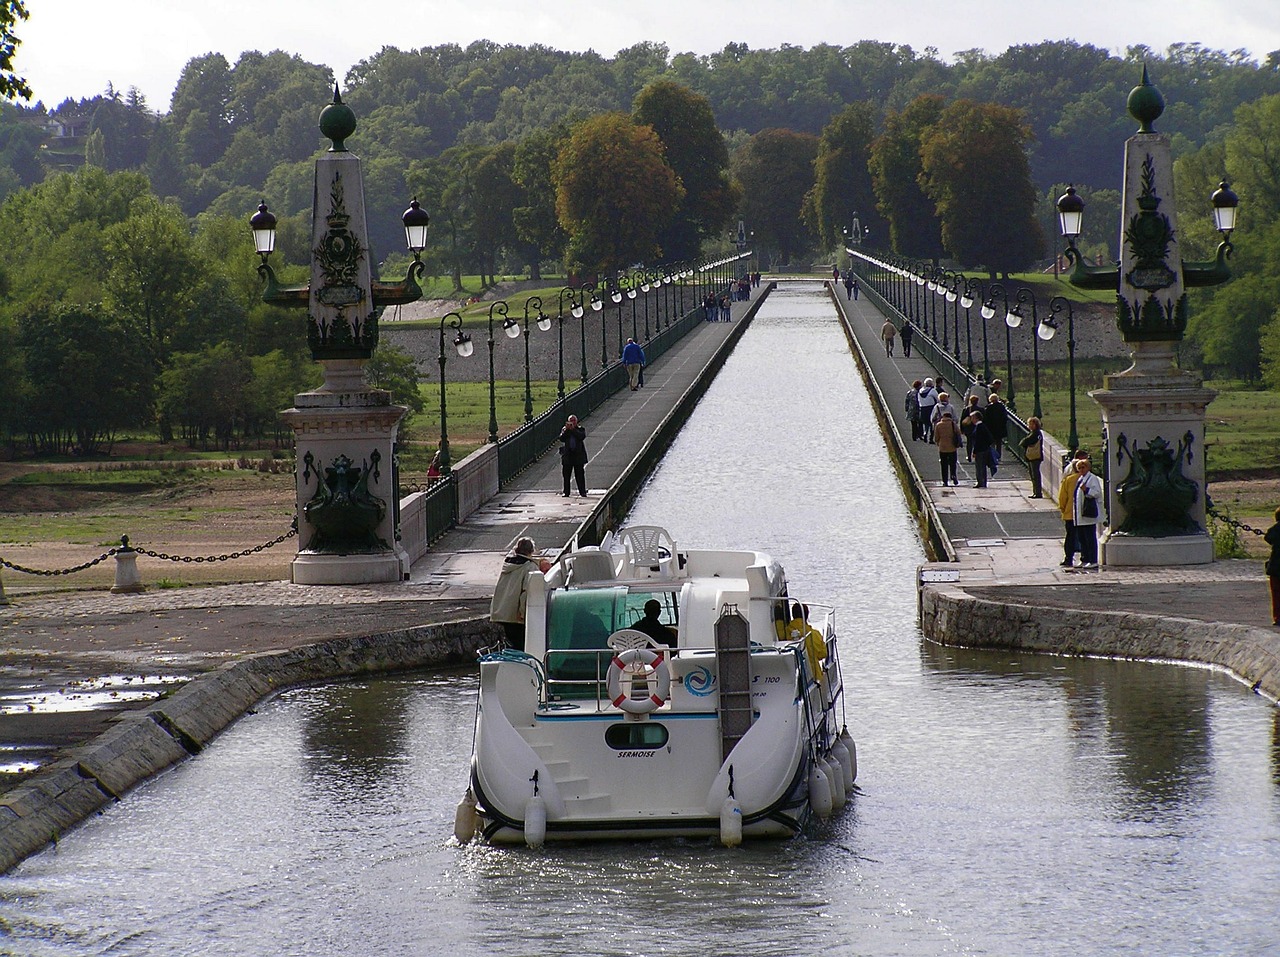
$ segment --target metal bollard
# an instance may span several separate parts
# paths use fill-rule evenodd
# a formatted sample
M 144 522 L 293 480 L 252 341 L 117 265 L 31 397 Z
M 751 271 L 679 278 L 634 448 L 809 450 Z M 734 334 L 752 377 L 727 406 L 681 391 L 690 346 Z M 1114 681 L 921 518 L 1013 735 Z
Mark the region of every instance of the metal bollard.
M 110 592 L 114 594 L 123 594 L 140 593 L 146 590 L 141 581 L 136 562 L 138 553 L 129 546 L 129 540 L 127 535 L 122 535 L 121 540 L 121 546 L 115 553 L 116 567 L 115 580 Z

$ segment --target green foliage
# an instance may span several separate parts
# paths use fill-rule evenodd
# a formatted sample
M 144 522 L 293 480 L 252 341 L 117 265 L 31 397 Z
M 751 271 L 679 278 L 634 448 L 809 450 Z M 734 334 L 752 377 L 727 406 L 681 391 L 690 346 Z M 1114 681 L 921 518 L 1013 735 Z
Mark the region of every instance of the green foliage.
M 229 448 L 238 426 L 242 425 L 246 417 L 245 396 L 253 376 L 250 361 L 232 345 L 224 342 L 190 353 L 174 353 L 157 381 L 156 418 L 171 427 L 177 427 L 183 440 L 191 447 L 208 442 L 211 436 L 223 450 Z
M 869 165 L 880 214 L 888 220 L 889 244 L 893 250 L 904 256 L 936 260 L 942 256 L 941 223 L 933 200 L 922 189 L 921 145 L 944 110 L 944 99 L 935 93 L 918 96 L 902 112 L 889 112 L 884 119 L 883 133 L 870 147 Z
M 756 134 L 734 157 L 734 172 L 743 190 L 742 211 L 744 219 L 752 224 L 757 240 L 765 249 L 776 250 L 780 263 L 789 263 L 809 246 L 812 236 L 803 218 L 805 198 L 813 184 L 813 164 L 818 154 L 819 140 L 817 136 L 780 129 L 770 129 Z
M 383 345 L 377 348 L 365 367 L 365 379 L 371 387 L 390 390 L 393 402 L 407 406 L 412 416 L 422 412 L 426 404 L 419 388 L 419 376 L 413 357 L 401 348 Z
M 627 115 L 609 112 L 586 121 L 574 130 L 553 164 L 552 173 L 557 192 L 557 215 L 570 237 L 569 257 L 571 265 L 589 271 L 615 271 L 635 261 L 651 261 L 660 255 L 658 236 L 667 228 L 685 193 L 676 175 L 664 159 L 662 143 L 651 127 L 635 125 Z
M 1222 519 L 1211 513 L 1207 515 L 1208 530 L 1214 545 L 1214 555 L 1216 559 L 1229 559 L 1248 558 L 1249 554 L 1241 539 L 1239 528 L 1233 522 L 1233 517 L 1230 509 L 1225 507 L 1221 511 Z
M 984 267 L 991 276 L 1028 268 L 1044 254 L 1044 238 L 1034 210 L 1039 196 L 1032 183 L 1026 153 L 1031 133 L 1016 109 L 958 99 L 944 109 L 934 124 L 925 131 L 920 142 L 921 184 L 926 195 L 934 201 L 941 224 L 941 238 L 945 249 L 966 268 Z
M 670 225 L 659 237 L 662 257 L 667 260 L 687 260 L 697 257 L 703 239 L 718 233 L 729 223 L 739 199 L 728 177 L 728 151 L 706 98 L 669 79 L 659 79 L 648 84 L 636 98 L 633 111 L 634 122 L 651 127 L 663 144 L 665 159 L 676 174 L 685 192 Z
M 822 244 L 828 248 L 842 242 L 856 214 L 860 226 L 869 228 L 873 236 L 882 237 L 886 228 L 876 213 L 876 199 L 868 163 L 878 117 L 878 108 L 870 102 L 848 104 L 823 130 L 815 163 L 814 185 L 808 197 L 806 218 Z
M 27 82 L 13 72 L 15 51 L 20 42 L 13 31 L 18 20 L 27 20 L 28 14 L 23 0 L 5 0 L 0 6 L 0 98 L 7 99 L 18 97 L 29 99 L 32 94 Z
M 145 418 L 151 399 L 151 368 L 145 341 L 129 325 L 99 306 L 61 305 L 19 316 L 17 342 L 25 385 L 18 399 L 13 425 L 14 431 L 25 435 L 32 451 L 85 454 L 94 453 L 110 442 L 115 432 Z

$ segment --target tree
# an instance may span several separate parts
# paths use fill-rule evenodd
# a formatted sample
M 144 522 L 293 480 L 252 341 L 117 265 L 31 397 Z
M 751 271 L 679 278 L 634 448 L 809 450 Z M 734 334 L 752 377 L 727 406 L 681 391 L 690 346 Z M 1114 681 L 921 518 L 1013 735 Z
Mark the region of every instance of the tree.
M 184 160 L 206 168 L 220 158 L 230 142 L 232 134 L 231 117 L 231 102 L 233 91 L 230 65 L 222 54 L 211 53 L 187 60 L 174 91 L 167 122 L 175 130 Z
M 1017 109 L 959 99 L 948 106 L 920 140 L 921 182 L 925 193 L 936 203 L 944 248 L 966 268 L 985 267 L 991 275 L 1026 269 L 1045 255 L 1044 236 L 1035 212 L 1039 194 L 1032 182 L 1026 149 L 1032 133 Z
M 106 268 L 103 282 L 106 302 L 121 316 L 134 323 L 151 346 L 158 361 L 163 362 L 170 349 L 170 342 L 195 300 L 196 288 L 203 274 L 195 255 L 188 225 L 180 210 L 147 196 L 139 200 L 127 220 L 106 228 L 103 233 L 103 258 Z
M 942 255 L 941 225 L 933 201 L 924 192 L 920 183 L 921 168 L 920 149 L 922 141 L 942 113 L 945 103 L 940 95 L 926 94 L 916 98 L 900 113 L 891 112 L 885 116 L 883 133 L 872 144 L 869 162 L 879 213 L 888 221 L 890 246 L 897 253 L 904 256 L 936 260 Z
M 664 159 L 662 143 L 651 127 L 635 125 L 624 113 L 605 113 L 584 122 L 575 129 L 553 163 L 552 173 L 557 192 L 557 214 L 570 239 L 568 256 L 570 268 L 591 271 L 613 271 L 635 261 L 648 261 L 664 256 L 658 238 L 670 222 L 685 193 L 674 172 Z
M 375 351 L 365 366 L 365 378 L 371 387 L 391 391 L 392 402 L 409 407 L 411 417 L 424 411 L 426 404 L 419 387 L 419 375 L 413 356 L 401 348 L 382 344 Z
M 568 137 L 568 127 L 557 126 L 550 129 L 531 134 L 518 144 L 515 152 L 512 176 L 522 189 L 524 204 L 513 209 L 512 218 L 517 237 L 528 246 L 531 279 L 541 280 L 541 261 L 547 258 L 562 258 L 569 238 L 556 217 L 555 204 L 556 198 L 551 169 L 561 144 Z
M 9 99 L 19 97 L 25 100 L 30 98 L 32 93 L 26 81 L 13 72 L 15 54 L 20 41 L 13 30 L 18 20 L 27 20 L 28 14 L 23 0 L 6 0 L 0 4 L 0 98 Z
M 659 238 L 664 257 L 673 260 L 693 259 L 699 254 L 702 239 L 719 233 L 732 219 L 738 198 L 729 180 L 727 148 L 706 98 L 671 80 L 659 79 L 650 83 L 636 97 L 633 112 L 634 121 L 652 128 L 664 146 L 666 160 L 679 178 L 686 193 L 669 226 Z
M 815 135 L 783 129 L 766 129 L 754 135 L 735 156 L 735 173 L 743 191 L 742 217 L 755 233 L 758 241 L 766 247 L 777 250 L 781 263 L 788 264 L 810 244 L 812 237 L 803 218 L 804 201 L 814 184 L 814 162 L 818 154 L 819 140 Z
M 129 326 L 98 305 L 60 305 L 19 316 L 17 341 L 27 387 L 16 415 L 16 431 L 26 432 L 32 451 L 59 453 L 91 454 L 110 441 L 118 429 L 142 425 L 149 415 L 152 377 L 145 345 Z
M 868 228 L 878 238 L 885 228 L 875 213 L 876 201 L 868 162 L 878 116 L 878 109 L 869 102 L 850 103 L 829 122 L 822 132 L 815 167 L 815 183 L 808 199 L 808 221 L 825 247 L 840 243 L 854 216 L 858 216 L 860 226 Z
M 244 423 L 247 391 L 252 377 L 252 364 L 233 344 L 223 342 L 194 352 L 176 352 L 158 378 L 156 403 L 158 419 L 177 426 L 184 441 L 193 448 L 199 443 L 207 443 L 211 434 L 223 450 L 229 449 L 238 425 Z
M 482 274 L 487 269 L 490 280 L 496 282 L 496 268 L 499 250 L 506 245 L 511 245 L 515 235 L 513 212 L 523 201 L 522 190 L 513 178 L 515 149 L 514 142 L 506 142 L 495 147 L 475 163 L 474 184 L 476 195 L 482 200 L 475 205 L 475 225 L 476 247 L 482 262 Z

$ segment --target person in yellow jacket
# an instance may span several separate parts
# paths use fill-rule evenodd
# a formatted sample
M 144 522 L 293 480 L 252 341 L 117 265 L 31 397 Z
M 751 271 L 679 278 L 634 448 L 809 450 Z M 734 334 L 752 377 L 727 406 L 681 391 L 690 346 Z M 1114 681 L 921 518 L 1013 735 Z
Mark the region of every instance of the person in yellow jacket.
M 1073 459 L 1064 469 L 1058 493 L 1058 506 L 1065 526 L 1064 549 L 1064 559 L 1061 563 L 1062 567 L 1072 567 L 1075 553 L 1079 550 L 1075 529 L 1075 510 L 1074 495 L 1079 476 L 1076 468 L 1079 457 L 1083 455 L 1087 457 L 1087 453 L 1077 452 L 1077 458 Z
M 777 621 L 777 627 L 781 641 L 796 641 L 803 640 L 806 657 L 810 672 L 815 679 L 821 679 L 823 675 L 823 666 L 828 654 L 827 644 L 822 634 L 807 621 L 808 611 L 807 607 L 798 602 L 791 602 L 790 621 Z

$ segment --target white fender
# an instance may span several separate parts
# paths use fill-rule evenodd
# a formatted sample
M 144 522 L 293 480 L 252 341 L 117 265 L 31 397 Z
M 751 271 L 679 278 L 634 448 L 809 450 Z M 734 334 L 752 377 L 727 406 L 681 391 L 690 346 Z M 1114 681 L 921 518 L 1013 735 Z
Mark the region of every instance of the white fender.
M 853 774 L 852 759 L 848 749 L 845 745 L 842 737 L 837 737 L 831 748 L 831 756 L 835 758 L 841 770 L 841 775 L 846 795 L 853 789 Z
M 857 760 L 856 746 L 854 740 L 846 728 L 843 728 L 839 739 L 845 746 L 849 754 L 851 767 L 851 781 L 856 780 L 858 767 Z
M 470 842 L 476 833 L 478 818 L 476 810 L 476 799 L 470 786 L 458 804 L 455 812 L 454 833 L 455 837 L 460 844 L 464 845 Z
M 742 828 L 743 830 L 742 812 L 740 804 L 732 797 L 726 797 L 721 809 L 720 818 L 720 841 L 726 847 L 734 847 L 740 845 L 743 839 Z
M 825 820 L 830 817 L 833 808 L 832 791 L 825 772 L 819 762 L 813 761 L 809 777 L 809 800 L 812 810 L 820 819 Z
M 546 834 L 547 814 L 546 806 L 541 796 L 535 795 L 530 798 L 525 807 L 524 828 L 525 841 L 528 846 L 534 848 L 541 847 L 545 841 Z
M 833 809 L 839 813 L 845 806 L 847 797 L 843 779 L 843 772 L 838 762 L 829 754 L 822 762 L 825 773 L 827 774 L 832 793 Z

